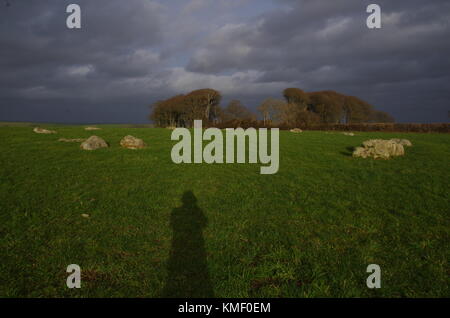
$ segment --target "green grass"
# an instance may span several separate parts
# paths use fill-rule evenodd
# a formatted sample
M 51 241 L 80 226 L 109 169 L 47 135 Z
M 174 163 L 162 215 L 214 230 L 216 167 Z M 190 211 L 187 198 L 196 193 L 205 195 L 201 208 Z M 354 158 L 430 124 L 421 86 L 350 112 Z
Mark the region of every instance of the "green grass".
M 58 135 L 39 135 L 32 132 L 32 126 L 17 125 L 0 127 L 0 297 L 150 297 L 171 296 L 260 297 L 449 297 L 449 245 L 450 134 L 358 133 L 354 138 L 337 133 L 307 132 L 300 134 L 280 132 L 280 171 L 274 175 L 260 175 L 260 164 L 175 165 L 171 161 L 171 130 L 105 124 L 102 131 L 87 132 L 80 126 L 42 125 L 48 129 L 57 129 Z M 415 146 L 406 149 L 406 156 L 387 161 L 351 158 L 349 149 L 369 138 L 409 138 Z M 91 152 L 81 151 L 78 144 L 57 142 L 58 138 L 83 138 L 94 134 L 103 137 L 112 147 Z M 372 290 L 366 287 L 366 267 L 374 262 L 382 268 L 382 289 Z M 82 266 L 82 288 L 77 290 L 66 288 L 66 267 L 73 263 Z M 144 139 L 150 147 L 137 151 L 121 149 L 119 139 L 128 134 Z M 83 218 L 80 214 L 89 214 L 91 218 Z

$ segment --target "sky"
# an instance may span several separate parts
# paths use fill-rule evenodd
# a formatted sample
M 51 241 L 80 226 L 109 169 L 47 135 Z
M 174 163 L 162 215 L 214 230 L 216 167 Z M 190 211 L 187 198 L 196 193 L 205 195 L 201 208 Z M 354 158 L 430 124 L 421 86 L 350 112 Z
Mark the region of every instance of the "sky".
M 282 91 L 290 86 L 309 91 L 332 90 L 362 98 L 379 110 L 388 111 L 399 122 L 449 122 L 450 105 L 450 0 L 160 0 L 9 0 L 10 6 L 4 5 L 5 0 L 0 1 L 0 121 L 20 121 L 70 123 L 147 123 L 150 111 L 149 106 L 156 101 L 202 88 L 214 88 L 223 94 L 223 107 L 232 99 L 238 99 L 253 110 L 267 97 L 282 98 Z M 380 4 L 382 11 L 382 29 L 368 29 L 366 7 L 371 3 Z M 80 4 L 82 29 L 68 29 L 66 7 L 72 3 Z

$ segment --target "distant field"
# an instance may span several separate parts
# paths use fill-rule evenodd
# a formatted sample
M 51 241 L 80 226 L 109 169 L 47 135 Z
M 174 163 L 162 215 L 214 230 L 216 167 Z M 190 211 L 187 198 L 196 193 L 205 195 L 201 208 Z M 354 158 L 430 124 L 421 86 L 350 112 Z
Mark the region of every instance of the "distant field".
M 84 131 L 83 126 L 39 125 L 44 128 L 58 130 L 58 135 L 40 135 L 33 133 L 32 126 L 19 124 L 0 127 L 0 297 L 159 297 L 163 296 L 268 297 L 449 297 L 450 221 L 450 134 L 356 133 L 355 137 L 317 131 L 296 134 L 280 132 L 280 171 L 274 175 L 260 175 L 260 164 L 174 165 L 170 157 L 171 146 L 170 130 L 116 125 L 101 125 L 102 130 L 93 132 Z M 410 139 L 415 146 L 406 149 L 406 156 L 387 161 L 351 158 L 351 149 L 368 138 L 395 138 Z M 77 143 L 58 143 L 58 138 L 86 138 L 93 134 L 103 137 L 112 147 L 91 152 L 82 151 Z M 382 268 L 382 289 L 371 290 L 366 287 L 366 267 L 374 262 Z M 82 268 L 82 288 L 77 290 L 66 288 L 66 266 L 77 263 Z M 146 149 L 135 151 L 120 148 L 119 140 L 129 134 L 141 138 L 150 146 Z

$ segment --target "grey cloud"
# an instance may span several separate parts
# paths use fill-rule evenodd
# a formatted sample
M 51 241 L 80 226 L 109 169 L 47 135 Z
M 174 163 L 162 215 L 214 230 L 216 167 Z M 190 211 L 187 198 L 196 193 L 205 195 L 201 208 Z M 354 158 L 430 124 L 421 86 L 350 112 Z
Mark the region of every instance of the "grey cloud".
M 413 105 L 426 103 L 432 96 L 432 87 L 437 84 L 448 84 L 450 43 L 448 39 L 450 35 L 450 3 L 446 1 L 376 1 L 381 5 L 383 12 L 383 28 L 379 30 L 369 30 L 364 23 L 368 15 L 365 10 L 370 1 L 321 1 L 306 0 L 302 1 L 283 1 L 288 7 L 264 14 L 250 22 L 237 25 L 229 25 L 210 35 L 207 44 L 195 53 L 186 68 L 192 72 L 213 73 L 240 70 L 257 70 L 265 73 L 259 80 L 263 82 L 288 82 L 309 90 L 335 89 L 365 97 L 389 111 L 391 104 L 400 120 L 420 119 L 420 108 Z M 446 121 L 448 100 L 442 98 L 432 111 L 436 111 L 433 118 Z M 411 105 L 401 105 L 393 98 L 402 99 L 392 91 L 399 88 L 406 94 L 414 95 L 415 99 Z M 360 92 L 368 91 L 367 86 L 375 91 L 385 83 L 384 98 L 375 98 L 373 94 L 367 93 L 362 96 Z M 423 86 L 420 92 L 407 91 L 412 81 L 420 82 Z
M 65 27 L 65 7 L 72 1 L 43 1 L 41 2 L 13 2 L 12 6 L 6 9 L 2 8 L 0 17 L 1 21 L 0 40 L 3 48 L 0 54 L 2 73 L 0 80 L 2 84 L 1 94 L 10 94 L 18 85 L 23 89 L 43 86 L 49 89 L 59 89 L 62 85 L 72 89 L 77 85 L 101 84 L 102 77 L 105 86 L 112 81 L 147 75 L 160 61 L 156 50 L 162 39 L 157 5 L 151 2 L 135 1 L 103 1 L 100 7 L 92 1 L 78 1 L 83 10 L 83 26 L 81 30 L 70 30 Z M 91 67 L 91 75 L 76 79 L 63 72 L 76 68 Z
M 332 89 L 364 98 L 380 109 L 393 113 L 401 121 L 446 121 L 449 102 L 450 46 L 450 3 L 446 0 L 409 0 L 399 1 L 377 0 L 383 10 L 383 29 L 370 31 L 365 25 L 367 0 L 279 0 L 270 2 L 263 0 L 178 1 L 108 0 L 78 0 L 83 12 L 83 29 L 69 31 L 65 26 L 67 0 L 23 1 L 16 0 L 10 7 L 0 7 L 0 120 L 84 121 L 122 121 L 145 122 L 149 104 L 158 99 L 202 87 L 221 89 L 227 100 L 238 97 L 254 108 L 265 96 L 281 97 L 282 88 L 295 86 L 310 90 Z M 268 9 L 261 14 L 253 14 L 264 3 Z

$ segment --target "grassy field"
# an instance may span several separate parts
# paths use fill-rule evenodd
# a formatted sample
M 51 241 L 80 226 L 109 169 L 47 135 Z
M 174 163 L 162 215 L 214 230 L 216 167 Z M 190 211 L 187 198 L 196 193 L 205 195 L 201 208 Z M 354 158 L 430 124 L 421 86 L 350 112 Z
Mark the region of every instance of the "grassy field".
M 81 126 L 43 125 L 46 129 L 57 129 L 58 135 L 39 135 L 32 132 L 32 127 L 18 124 L 0 127 L 0 297 L 162 297 L 166 296 L 233 297 L 449 297 L 450 205 L 450 134 L 356 133 L 355 138 L 338 133 L 306 132 L 299 134 L 280 132 L 280 171 L 274 175 L 260 175 L 260 164 L 174 165 L 169 157 L 172 149 L 171 130 L 104 125 L 100 131 L 88 132 Z M 351 158 L 351 149 L 368 138 L 408 138 L 415 146 L 406 149 L 406 156 L 387 161 Z M 91 152 L 81 151 L 78 144 L 57 142 L 58 138 L 83 138 L 94 134 L 103 137 L 112 147 Z M 374 262 L 382 268 L 382 289 L 371 290 L 366 287 L 366 267 Z M 82 289 L 66 288 L 66 266 L 77 263 L 82 268 Z M 137 152 L 119 147 L 120 138 L 129 134 L 144 139 L 150 147 Z

